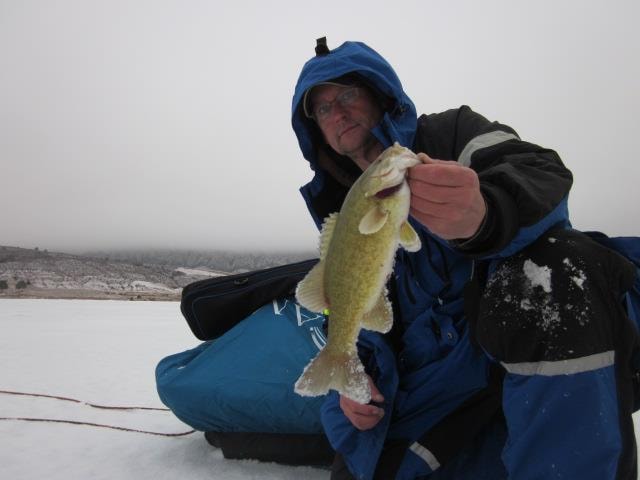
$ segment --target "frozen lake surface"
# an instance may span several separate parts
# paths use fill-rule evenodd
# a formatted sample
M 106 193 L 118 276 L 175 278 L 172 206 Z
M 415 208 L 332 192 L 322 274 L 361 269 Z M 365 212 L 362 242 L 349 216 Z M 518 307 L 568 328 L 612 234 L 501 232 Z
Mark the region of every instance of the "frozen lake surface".
M 0 390 L 35 393 L 78 399 L 88 403 L 112 406 L 162 407 L 155 388 L 154 369 L 159 360 L 168 355 L 196 346 L 200 342 L 191 333 L 179 310 L 178 302 L 132 302 L 122 301 L 1 299 L 0 304 Z M 328 470 L 224 459 L 220 450 L 210 446 L 200 432 L 178 437 L 167 437 L 81 425 L 0 420 L 0 478 L 13 480 L 28 479 L 68 480 L 81 478 L 155 480 L 183 478 L 191 480 L 302 479 L 317 480 L 329 478 Z M 190 428 L 165 411 L 97 409 L 85 404 L 46 398 L 0 394 L 0 417 L 48 418 L 109 425 L 132 429 L 168 433 L 188 432 Z
M 191 333 L 179 310 L 178 302 L 144 302 L 77 300 L 39 300 L 1 299 L 0 304 L 0 390 L 34 393 L 74 398 L 93 404 L 115 406 L 163 407 L 156 393 L 154 372 L 156 364 L 165 356 L 196 346 L 199 342 Z M 210 446 L 200 432 L 178 437 L 167 437 L 81 425 L 0 420 L 0 478 L 14 480 L 29 479 L 69 480 L 81 478 L 155 480 L 182 478 L 193 480 L 244 480 L 248 479 L 307 480 L 329 479 L 328 470 L 224 459 L 220 450 Z M 166 411 L 96 409 L 83 403 L 0 393 L 0 417 L 23 417 L 56 419 L 108 425 L 131 429 L 167 433 L 185 433 L 191 429 Z M 636 414 L 636 432 L 639 424 Z

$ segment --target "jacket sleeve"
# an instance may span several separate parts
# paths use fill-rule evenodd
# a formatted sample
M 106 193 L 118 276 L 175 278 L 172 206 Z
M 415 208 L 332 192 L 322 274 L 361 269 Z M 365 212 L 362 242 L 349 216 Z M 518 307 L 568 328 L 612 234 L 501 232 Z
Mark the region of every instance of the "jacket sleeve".
M 495 122 L 491 122 L 465 105 L 457 109 L 438 114 L 419 117 L 416 149 L 443 160 L 454 160 L 473 169 L 478 173 L 481 191 L 487 204 L 487 215 L 479 231 L 470 239 L 450 243 L 465 254 L 477 257 L 494 256 L 507 256 L 524 247 L 553 225 L 568 224 L 567 196 L 572 184 L 572 174 L 564 165 L 555 151 L 521 140 L 511 127 Z

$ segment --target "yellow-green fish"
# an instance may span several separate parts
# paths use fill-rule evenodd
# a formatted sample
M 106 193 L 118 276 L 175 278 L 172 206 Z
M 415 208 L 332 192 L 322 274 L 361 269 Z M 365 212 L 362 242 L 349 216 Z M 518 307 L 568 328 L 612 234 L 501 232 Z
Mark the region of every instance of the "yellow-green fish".
M 299 395 L 314 396 L 325 394 L 331 389 L 360 403 L 367 404 L 371 397 L 370 387 L 362 364 L 357 355 L 356 341 L 361 328 L 385 333 L 391 329 L 393 321 L 392 307 L 387 297 L 386 283 L 393 269 L 395 253 L 399 244 L 410 252 L 421 249 L 420 239 L 407 220 L 410 201 L 410 192 L 406 177 L 407 169 L 421 163 L 412 151 L 396 143 L 384 151 L 361 175 L 348 192 L 340 212 L 332 214 L 325 219 L 320 236 L 320 261 L 296 287 L 297 302 L 311 311 L 322 312 L 329 310 L 328 342 L 322 351 L 311 361 L 295 384 L 295 390 Z

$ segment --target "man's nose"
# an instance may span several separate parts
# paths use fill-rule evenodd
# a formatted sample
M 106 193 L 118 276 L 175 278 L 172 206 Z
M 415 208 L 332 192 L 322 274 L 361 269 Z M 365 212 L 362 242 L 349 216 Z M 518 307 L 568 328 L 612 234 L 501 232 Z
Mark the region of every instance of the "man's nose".
M 349 109 L 348 111 L 348 107 L 343 106 L 340 102 L 335 102 L 332 106 L 331 110 L 330 115 L 332 119 L 337 120 L 344 118 L 348 115 Z

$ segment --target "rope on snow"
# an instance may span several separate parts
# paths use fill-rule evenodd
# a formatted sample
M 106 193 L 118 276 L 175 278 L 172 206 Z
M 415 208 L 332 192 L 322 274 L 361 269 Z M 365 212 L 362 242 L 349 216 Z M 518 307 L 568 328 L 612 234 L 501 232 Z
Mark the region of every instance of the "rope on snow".
M 177 433 L 166 433 L 141 430 L 110 425 L 70 420 L 41 418 L 23 417 L 0 417 L 0 421 L 17 421 L 34 422 L 59 423 L 112 429 L 122 431 L 139 433 L 159 436 L 174 437 L 185 436 L 194 433 L 195 430 Z M 93 404 L 72 398 L 41 394 L 0 390 L 0 394 L 16 395 L 47 398 L 83 404 L 94 408 L 116 410 L 142 410 L 169 411 L 169 409 L 163 408 L 107 406 Z
M 94 408 L 120 410 L 142 410 L 165 411 L 169 411 L 169 409 L 165 408 L 142 407 L 134 406 L 107 406 L 95 404 L 72 398 L 44 394 L 10 391 L 0 390 L 0 394 L 14 395 L 36 397 L 47 398 L 83 404 Z
M 148 431 L 128 428 L 96 423 L 68 420 L 41 418 L 17 417 L 0 417 L 0 421 L 15 421 L 38 422 L 60 423 L 84 426 L 91 426 L 95 427 L 113 429 L 122 431 L 139 433 L 160 436 L 174 437 L 190 435 L 196 431 L 194 430 L 177 433 L 168 433 Z

